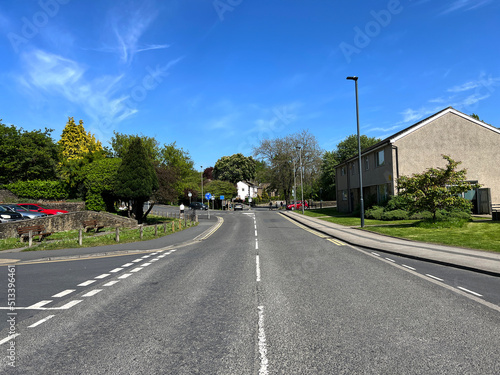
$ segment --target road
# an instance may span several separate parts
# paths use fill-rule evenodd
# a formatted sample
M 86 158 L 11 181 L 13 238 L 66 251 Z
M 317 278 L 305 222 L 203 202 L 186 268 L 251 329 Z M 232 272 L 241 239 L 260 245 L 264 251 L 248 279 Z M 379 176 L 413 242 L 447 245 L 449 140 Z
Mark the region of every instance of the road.
M 15 327 L 16 337 L 0 344 L 6 354 L 14 341 L 13 358 L 16 368 L 10 367 L 8 358 L 0 366 L 6 373 L 41 374 L 375 374 L 500 374 L 500 308 L 494 303 L 499 294 L 491 289 L 491 300 L 485 300 L 428 276 L 424 265 L 392 258 L 358 249 L 300 227 L 272 210 L 220 213 L 224 221 L 220 227 L 204 240 L 175 248 L 152 250 L 146 253 L 106 258 L 15 266 L 17 306 L 35 308 L 19 310 Z M 447 267 L 444 279 L 459 280 L 464 286 L 470 278 L 484 286 L 487 275 L 468 276 Z M 3 325 L 0 340 L 9 336 L 9 325 Z M 9 310 L 0 310 L 7 322 Z M 1 267 L 6 281 L 8 267 Z M 0 306 L 6 306 L 7 298 L 2 297 Z M 43 282 L 45 277 L 59 282 Z

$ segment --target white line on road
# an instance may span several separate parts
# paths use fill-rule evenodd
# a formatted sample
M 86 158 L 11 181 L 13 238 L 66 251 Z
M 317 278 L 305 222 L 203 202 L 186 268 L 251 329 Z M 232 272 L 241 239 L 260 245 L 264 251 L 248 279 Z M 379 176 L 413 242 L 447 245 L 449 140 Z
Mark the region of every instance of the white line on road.
M 433 279 L 440 281 L 444 281 L 444 280 L 435 276 L 428 274 L 425 275 Z
M 130 271 L 131 272 L 133 273 L 138 272 L 143 269 L 142 267 L 138 267 Z
M 258 236 L 257 231 L 256 229 L 255 231 L 255 236 L 257 237 Z
M 102 289 L 95 289 L 83 295 L 82 297 L 89 297 L 93 296 L 102 291 Z
M 56 308 L 51 308 L 54 309 L 68 309 L 76 305 L 81 302 L 83 301 L 81 300 L 74 300 L 60 307 Z
M 137 259 L 136 259 L 131 262 L 135 263 L 140 262 L 144 259 L 139 259 L 141 258 Z
M 142 264 L 142 267 L 145 267 L 150 265 L 153 263 L 146 263 Z
M 480 294 L 465 288 L 458 286 L 458 290 L 459 289 L 468 293 L 470 293 L 476 296 L 481 297 L 483 296 Z
M 102 274 L 94 278 L 97 279 L 102 279 L 107 277 L 111 275 L 109 274 Z
M 47 304 L 52 302 L 52 300 L 44 300 L 32 305 L 25 308 L 28 309 L 36 309 L 43 308 L 43 306 Z
M 373 252 L 370 253 L 376 256 L 379 256 L 380 258 L 380 254 Z
M 3 339 L 0 341 L 0 345 L 4 344 L 5 343 L 10 341 L 21 334 L 17 333 L 16 334 L 6 337 L 8 338 Z
M 258 241 L 256 238 L 256 249 L 260 248 L 258 246 Z
M 128 274 L 124 274 L 118 277 L 118 279 L 125 279 L 132 275 L 131 273 L 126 273 Z
M 118 280 L 114 280 L 112 281 L 111 281 L 105 284 L 102 285 L 104 286 L 110 286 L 114 285 L 120 281 Z
M 27 327 L 29 328 L 33 328 L 47 321 L 55 316 L 56 315 L 50 315 L 45 318 L 40 320 L 33 324 Z
M 395 260 L 391 259 L 386 257 L 385 259 L 391 262 L 395 263 Z
M 410 266 L 403 264 L 402 265 L 402 266 L 411 270 L 415 271 L 416 269 Z
M 111 273 L 115 273 L 123 270 L 123 268 L 116 268 L 110 271 Z
M 87 286 L 97 281 L 95 280 L 89 280 L 87 281 L 77 285 L 78 286 Z
M 265 331 L 264 326 L 264 306 L 259 306 L 258 309 L 258 342 L 260 357 L 260 363 L 261 365 L 259 371 L 259 375 L 267 375 L 268 371 L 267 366 L 268 366 L 267 351 L 267 347 Z
M 74 292 L 75 292 L 75 290 L 69 289 L 70 290 L 66 290 L 56 294 L 51 297 L 53 298 L 59 298 L 65 296 Z
M 125 268 L 133 265 L 133 263 L 128 263 L 123 265 L 120 267 L 124 267 Z
M 260 259 L 258 254 L 256 257 L 256 281 L 259 282 L 261 281 L 260 264 Z
M 150 257 L 151 257 L 151 253 L 150 255 L 146 255 L 140 258 L 145 259 L 146 259 Z

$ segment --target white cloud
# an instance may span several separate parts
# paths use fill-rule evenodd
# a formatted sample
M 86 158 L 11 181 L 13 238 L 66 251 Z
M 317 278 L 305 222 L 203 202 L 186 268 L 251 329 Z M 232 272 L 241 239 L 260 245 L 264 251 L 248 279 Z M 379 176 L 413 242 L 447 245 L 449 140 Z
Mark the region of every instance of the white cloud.
M 493 0 L 455 0 L 445 8 L 441 13 L 443 15 L 451 13 L 455 11 L 469 11 L 486 5 L 493 2 Z

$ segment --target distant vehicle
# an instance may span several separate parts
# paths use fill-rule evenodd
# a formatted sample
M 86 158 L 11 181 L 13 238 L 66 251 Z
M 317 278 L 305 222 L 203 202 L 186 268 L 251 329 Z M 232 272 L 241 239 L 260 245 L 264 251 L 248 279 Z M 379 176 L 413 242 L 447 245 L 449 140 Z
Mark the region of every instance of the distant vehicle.
M 302 201 L 298 201 L 296 202 L 292 201 L 292 203 L 288 205 L 287 205 L 286 209 L 289 210 L 303 209 L 302 208 Z M 309 208 L 307 201 L 304 202 L 304 207 L 307 208 Z
M 44 217 L 48 216 L 46 213 L 30 211 L 25 208 L 22 207 L 15 204 L 5 204 L 0 206 L 7 208 L 9 210 L 20 213 L 25 219 L 30 219 Z
M 202 210 L 208 210 L 208 206 L 200 202 L 192 202 L 189 206 L 189 208 L 195 210 L 199 209 Z
M 48 215 L 53 215 L 65 213 L 68 213 L 68 211 L 59 209 L 48 209 L 41 206 L 37 204 L 29 203 L 19 203 L 17 205 L 22 207 L 30 211 L 44 213 Z
M 19 213 L 10 210 L 2 206 L 0 206 L 0 223 L 12 222 L 13 221 L 23 220 L 23 216 Z
M 235 212 L 237 210 L 243 210 L 243 205 L 241 203 L 238 203 L 234 204 L 234 208 Z

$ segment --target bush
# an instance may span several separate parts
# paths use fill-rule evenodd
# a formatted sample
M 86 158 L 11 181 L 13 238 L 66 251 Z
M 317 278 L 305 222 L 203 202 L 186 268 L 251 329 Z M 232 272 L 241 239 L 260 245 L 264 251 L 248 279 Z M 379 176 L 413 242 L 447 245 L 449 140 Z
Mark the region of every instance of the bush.
M 405 196 L 399 195 L 395 195 L 397 196 L 391 196 L 386 205 L 385 208 L 386 211 L 401 210 L 409 211 L 411 207 L 411 200 Z
M 383 212 L 382 216 L 382 220 L 386 220 L 390 221 L 395 220 L 407 220 L 409 217 L 409 212 L 401 209 L 395 209 L 397 210 L 387 211 Z
M 58 200 L 66 199 L 69 194 L 67 185 L 61 181 L 31 180 L 33 181 L 19 181 L 6 185 L 6 188 L 19 197 L 35 199 Z
M 382 216 L 384 212 L 384 208 L 379 206 L 373 206 L 373 207 L 365 211 L 365 217 L 369 219 L 380 220 L 382 220 Z

